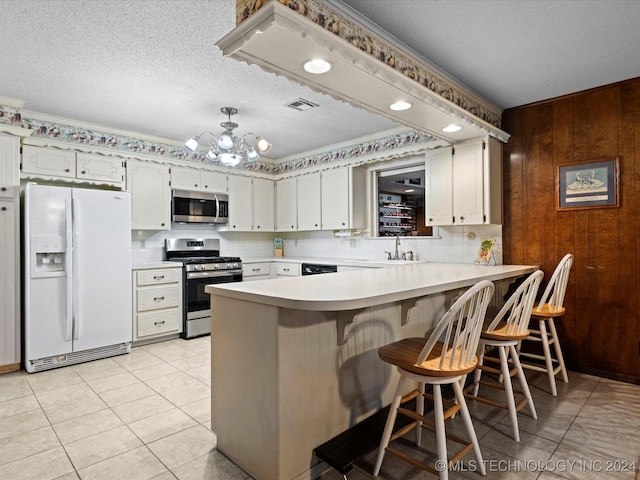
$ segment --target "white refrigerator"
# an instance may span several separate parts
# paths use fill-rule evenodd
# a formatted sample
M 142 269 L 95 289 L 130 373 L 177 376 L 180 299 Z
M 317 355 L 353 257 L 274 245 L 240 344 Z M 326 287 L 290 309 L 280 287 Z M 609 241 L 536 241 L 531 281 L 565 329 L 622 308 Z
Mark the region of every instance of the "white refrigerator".
M 25 369 L 31 373 L 130 352 L 132 338 L 131 281 L 131 218 L 130 196 L 128 192 L 40 185 L 28 183 L 24 193 L 24 240 L 25 244 L 24 267 L 24 335 Z

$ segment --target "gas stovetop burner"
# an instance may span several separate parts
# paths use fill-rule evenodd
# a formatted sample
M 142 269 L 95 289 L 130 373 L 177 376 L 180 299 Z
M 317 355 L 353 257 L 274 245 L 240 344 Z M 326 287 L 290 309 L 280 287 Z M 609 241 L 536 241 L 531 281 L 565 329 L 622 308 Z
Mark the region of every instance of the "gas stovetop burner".
M 165 239 L 166 260 L 182 262 L 185 266 L 185 272 L 191 272 L 238 270 L 242 270 L 241 258 L 237 257 L 219 256 L 219 239 Z
M 214 263 L 239 262 L 242 260 L 238 257 L 211 256 L 201 256 L 197 257 L 186 257 L 174 259 L 175 260 L 181 261 L 186 264 L 193 264 Z

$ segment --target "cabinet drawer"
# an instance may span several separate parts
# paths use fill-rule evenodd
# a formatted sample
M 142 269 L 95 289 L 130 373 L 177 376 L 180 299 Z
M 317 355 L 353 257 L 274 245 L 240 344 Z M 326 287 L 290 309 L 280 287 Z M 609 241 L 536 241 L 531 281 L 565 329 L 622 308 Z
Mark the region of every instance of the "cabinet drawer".
M 173 286 L 159 287 L 157 288 L 139 289 L 137 293 L 137 310 L 140 311 L 163 308 L 171 307 L 179 305 L 179 300 L 181 293 L 177 285 Z
M 139 271 L 137 273 L 137 283 L 139 286 L 146 285 L 150 285 L 168 283 L 174 283 L 179 281 L 182 275 L 182 268 L 172 268 L 170 269 L 159 269 Z
M 282 263 L 276 262 L 276 276 L 297 276 L 301 275 L 301 265 L 293 263 Z
M 152 312 L 139 314 L 137 317 L 137 337 L 140 338 L 146 336 L 180 331 L 179 330 L 181 322 L 181 311 L 177 308 L 165 310 L 159 312 Z
M 265 263 L 261 263 L 243 264 L 243 277 L 247 277 L 263 275 L 270 275 L 270 263 L 266 262 Z

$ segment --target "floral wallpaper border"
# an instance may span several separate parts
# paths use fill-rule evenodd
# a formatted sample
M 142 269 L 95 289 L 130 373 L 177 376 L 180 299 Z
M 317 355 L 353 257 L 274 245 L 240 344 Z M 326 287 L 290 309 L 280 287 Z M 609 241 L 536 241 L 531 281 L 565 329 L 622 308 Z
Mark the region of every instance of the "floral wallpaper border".
M 49 138 L 73 144 L 111 149 L 116 153 L 136 154 L 137 153 L 159 157 L 170 160 L 184 160 L 213 166 L 217 165 L 205 160 L 204 154 L 191 154 L 183 148 L 172 144 L 157 143 L 133 137 L 95 130 L 82 127 L 24 117 L 18 108 L 0 104 L 0 123 L 32 130 L 31 138 Z M 388 153 L 398 149 L 429 142 L 437 139 L 429 135 L 411 130 L 381 137 L 275 164 L 264 162 L 244 163 L 235 169 L 239 170 L 276 175 L 339 162 L 361 158 L 376 153 Z
M 501 111 L 490 108 L 486 105 L 481 104 L 475 97 L 467 93 L 461 88 L 400 50 L 387 44 L 381 39 L 367 30 L 325 6 L 317 0 L 236 0 L 236 24 L 239 25 L 266 4 L 270 1 L 277 1 L 309 19 L 326 30 L 357 47 L 371 56 L 393 68 L 416 82 L 477 117 L 498 128 L 501 126 Z

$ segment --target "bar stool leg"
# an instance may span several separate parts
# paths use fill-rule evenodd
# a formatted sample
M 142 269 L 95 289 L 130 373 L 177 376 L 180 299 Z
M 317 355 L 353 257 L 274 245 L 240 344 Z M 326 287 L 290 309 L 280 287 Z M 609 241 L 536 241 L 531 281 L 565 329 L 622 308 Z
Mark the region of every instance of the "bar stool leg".
M 473 446 L 474 453 L 481 475 L 486 475 L 486 471 L 483 460 L 478 441 L 468 408 L 464 396 L 463 392 L 458 382 L 454 382 L 453 386 L 456 398 L 461 407 L 460 412 L 468 434 Z
M 529 406 L 531 414 L 534 419 L 537 419 L 537 415 L 531 394 L 526 377 L 521 364 L 516 350 L 513 345 L 508 346 L 515 366 L 518 370 L 517 371 L 518 377 L 523 390 L 523 392 L 528 401 Z
M 514 440 L 518 443 L 520 440 L 519 429 L 512 383 L 509 373 L 509 368 L 507 356 L 504 345 L 499 345 L 498 348 L 500 359 L 504 390 L 508 409 L 512 424 Z
M 436 438 L 438 457 L 440 463 L 445 467 L 440 471 L 439 478 L 442 480 L 448 480 L 448 470 L 449 464 L 447 456 L 446 436 L 444 422 L 444 411 L 441 390 L 441 386 L 438 384 L 433 384 L 434 417 L 434 420 L 436 432 Z M 456 382 L 453 383 L 455 389 L 459 390 L 459 384 Z M 462 400 L 464 403 L 464 398 Z
M 550 352 L 548 335 L 546 327 L 545 319 L 539 320 L 539 325 L 540 333 L 545 360 L 547 372 L 551 389 L 552 396 L 557 396 L 557 391 L 553 364 Z
M 421 416 L 425 415 L 424 414 L 424 403 L 425 383 L 419 383 L 418 388 L 419 394 L 416 400 L 416 413 Z M 416 445 L 419 446 L 421 445 L 422 431 L 422 426 L 423 422 L 419 421 L 416 426 L 415 439 Z
M 481 342 L 478 355 L 478 365 L 475 370 L 474 375 L 474 387 L 472 395 L 477 397 L 479 392 L 479 386 L 481 378 L 482 373 L 482 369 L 480 368 L 483 364 L 485 346 Z
M 373 474 L 378 477 L 378 475 L 382 464 L 386 449 L 390 441 L 399 405 L 402 397 L 402 393 L 406 379 L 401 376 L 397 386 L 383 433 Z
M 562 376 L 564 383 L 568 383 L 568 377 L 565 365 L 563 356 L 559 342 L 555 325 L 554 318 L 549 318 L 549 326 L 552 337 L 554 341 L 554 346 L 556 354 L 557 359 L 561 370 Z

